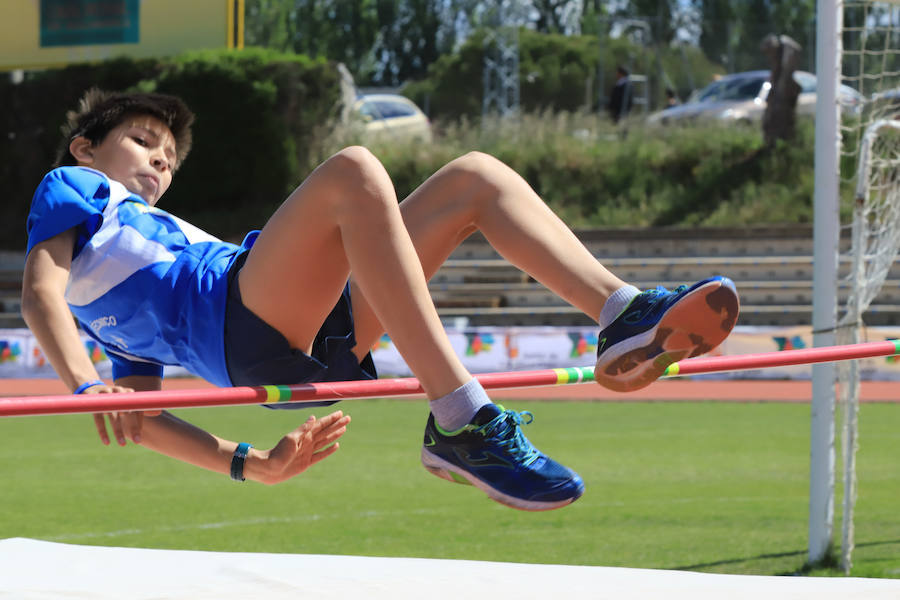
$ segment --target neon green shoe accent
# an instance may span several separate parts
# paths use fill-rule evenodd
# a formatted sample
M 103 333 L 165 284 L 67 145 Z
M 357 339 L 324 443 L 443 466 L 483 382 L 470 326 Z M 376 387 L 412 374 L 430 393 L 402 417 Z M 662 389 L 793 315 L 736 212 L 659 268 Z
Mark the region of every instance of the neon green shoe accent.
M 462 476 L 452 471 L 446 471 L 450 476 L 452 478 L 453 482 L 465 485 L 473 485 L 469 480 Z
M 667 369 L 669 365 L 674 364 L 672 358 L 669 354 L 664 352 L 655 358 L 653 362 L 656 367 L 661 367 Z
M 449 431 L 442 428 L 435 419 L 434 424 L 435 428 L 441 435 L 446 436 L 454 436 L 467 431 L 472 431 L 477 429 L 480 427 L 471 424 L 467 424 L 461 428 L 454 431 Z M 505 410 L 502 405 L 497 405 L 501 412 Z

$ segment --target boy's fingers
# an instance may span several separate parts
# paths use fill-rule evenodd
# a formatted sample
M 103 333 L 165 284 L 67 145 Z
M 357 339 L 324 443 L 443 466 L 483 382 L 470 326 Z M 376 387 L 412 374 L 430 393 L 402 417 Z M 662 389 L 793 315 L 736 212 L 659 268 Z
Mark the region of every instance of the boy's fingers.
M 342 411 L 337 411 L 323 417 L 317 421 L 315 425 L 317 425 L 319 429 L 327 428 L 333 425 L 344 417 Z
M 340 445 L 336 443 L 322 450 L 315 453 L 311 456 L 309 466 L 311 466 L 317 463 L 331 455 L 339 449 Z
M 317 451 L 333 443 L 343 435 L 346 431 L 346 427 L 341 427 L 341 428 L 331 431 L 324 435 L 317 437 L 315 445 L 315 450 Z
M 143 423 L 143 419 L 144 415 L 143 412 L 136 412 L 134 413 L 129 413 L 128 416 L 130 434 L 130 438 L 136 443 L 140 443 L 141 439 L 141 434 Z
M 94 423 L 102 443 L 107 446 L 110 442 L 110 441 L 106 427 L 105 419 L 103 413 L 99 414 L 94 414 L 93 417 Z
M 126 441 L 122 425 L 122 416 L 118 413 L 110 413 L 109 418 L 113 431 L 113 433 L 119 445 L 124 446 L 126 445 Z

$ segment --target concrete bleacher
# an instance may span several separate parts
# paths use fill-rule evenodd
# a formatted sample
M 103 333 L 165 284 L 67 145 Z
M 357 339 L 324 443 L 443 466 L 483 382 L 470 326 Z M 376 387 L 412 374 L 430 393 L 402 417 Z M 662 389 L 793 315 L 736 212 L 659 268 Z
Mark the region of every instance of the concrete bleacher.
M 738 324 L 783 326 L 810 325 L 812 312 L 813 237 L 811 228 L 798 226 L 700 229 L 623 229 L 578 231 L 577 235 L 603 264 L 621 278 L 643 289 L 660 285 L 670 288 L 715 274 L 729 275 L 736 283 L 743 302 Z M 511 326 L 551 325 L 560 326 L 593 325 L 593 321 L 499 256 L 480 235 L 476 234 L 462 244 L 433 278 L 429 286 L 440 316 L 448 324 Z M 24 327 L 19 301 L 24 256 L 15 252 L 0 252 L 0 328 Z M 900 325 L 900 266 L 896 266 L 864 318 L 868 325 Z M 839 301 L 845 301 L 849 287 L 844 281 L 839 288 Z M 841 261 L 840 277 L 849 273 L 849 262 Z
M 642 289 L 661 285 L 671 288 L 715 274 L 727 275 L 736 282 L 742 301 L 739 325 L 776 326 L 810 325 L 812 316 L 813 239 L 812 228 L 799 226 L 701 229 L 626 229 L 579 231 L 578 236 L 603 264 L 622 279 Z M 430 287 L 440 314 L 447 323 L 462 320 L 472 325 L 526 326 L 531 325 L 571 326 L 593 324 L 589 318 L 565 303 L 544 287 L 499 257 L 482 237 L 476 235 L 465 242 L 451 257 L 431 281 Z M 866 315 L 868 325 L 896 325 L 900 320 L 900 269 L 899 265 L 891 273 Z M 849 290 L 848 283 L 841 281 L 838 301 L 845 301 Z M 842 260 L 839 273 L 842 278 L 849 272 L 849 262 Z M 842 249 L 846 249 L 848 240 L 842 239 Z

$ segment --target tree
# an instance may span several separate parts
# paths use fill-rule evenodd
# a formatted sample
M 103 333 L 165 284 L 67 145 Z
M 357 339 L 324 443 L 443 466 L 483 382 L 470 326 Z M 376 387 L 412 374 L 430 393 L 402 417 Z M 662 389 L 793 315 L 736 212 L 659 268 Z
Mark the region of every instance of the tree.
M 292 11 L 294 27 L 291 47 L 295 52 L 312 56 L 320 56 L 334 61 L 343 62 L 351 72 L 358 76 L 370 73 L 375 69 L 372 51 L 381 26 L 381 12 L 390 11 L 398 0 L 294 0 Z
M 245 9 L 245 41 L 248 46 L 260 46 L 283 52 L 291 49 L 293 34 L 293 25 L 291 21 L 292 7 L 288 1 L 282 0 L 246 0 Z
M 650 24 L 653 43 L 669 44 L 674 40 L 676 31 L 676 18 L 681 9 L 679 0 L 629 0 L 623 8 L 615 14 L 618 16 L 632 18 L 640 18 L 646 20 Z
M 375 82 L 384 85 L 398 85 L 407 81 L 424 78 L 430 64 L 434 62 L 442 52 L 452 50 L 452 46 L 439 49 L 438 43 L 440 39 L 446 40 L 446 36 L 439 36 L 442 25 L 441 17 L 447 3 L 437 0 L 401 0 L 394 3 L 383 0 L 379 3 L 379 21 L 380 25 L 374 51 L 377 63 L 373 78 Z
M 812 64 L 815 34 L 815 14 L 816 0 L 747 0 L 739 2 L 732 0 L 692 0 L 694 10 L 699 17 L 700 27 L 699 45 L 706 55 L 730 71 L 738 71 L 765 67 L 765 61 L 758 50 L 760 42 L 769 34 L 788 35 L 799 43 L 807 53 L 803 64 Z
M 699 45 L 704 54 L 714 61 L 731 68 L 733 63 L 732 54 L 735 37 L 731 31 L 738 17 L 731 0 L 694 0 L 698 6 L 700 25 Z

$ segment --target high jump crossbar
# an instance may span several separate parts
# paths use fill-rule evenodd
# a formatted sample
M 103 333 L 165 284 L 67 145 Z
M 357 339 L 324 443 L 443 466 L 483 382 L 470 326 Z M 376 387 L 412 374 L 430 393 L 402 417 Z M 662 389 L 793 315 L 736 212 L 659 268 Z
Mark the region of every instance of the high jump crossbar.
M 162 410 L 180 408 L 285 403 L 303 403 L 355 399 L 414 396 L 424 394 L 417 378 L 396 378 L 375 380 L 313 383 L 294 385 L 273 385 L 193 390 L 180 390 L 82 395 L 35 396 L 0 398 L 0 417 L 147 410 Z M 900 340 L 885 341 L 740 355 L 704 357 L 689 359 L 670 364 L 663 376 L 670 377 L 819 363 L 896 355 L 900 353 Z M 485 389 L 504 389 L 585 383 L 594 381 L 594 367 L 572 367 L 529 371 L 488 373 L 475 375 Z

